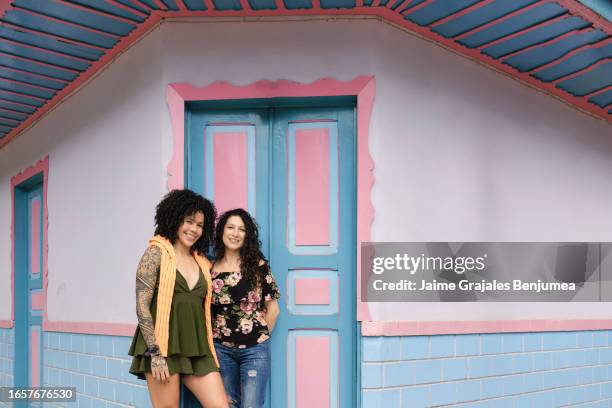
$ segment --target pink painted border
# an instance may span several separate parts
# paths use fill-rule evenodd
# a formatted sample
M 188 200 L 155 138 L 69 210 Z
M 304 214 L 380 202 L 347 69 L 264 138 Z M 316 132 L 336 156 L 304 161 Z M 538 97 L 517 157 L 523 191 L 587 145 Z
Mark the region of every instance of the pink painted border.
M 43 323 L 43 327 L 45 331 L 74 333 L 104 335 L 125 336 L 133 336 L 136 328 L 138 324 L 116 323 L 82 322 L 70 322 L 48 321 L 47 316 L 45 311 Z
M 167 167 L 168 177 L 167 185 L 169 190 L 184 187 L 184 134 L 185 102 L 192 101 L 225 100 L 284 97 L 357 96 L 357 145 L 358 150 L 357 183 L 357 265 L 360 265 L 360 243 L 369 241 L 374 212 L 370 199 L 370 194 L 374 181 L 373 170 L 374 164 L 369 152 L 369 127 L 375 94 L 375 76 L 361 76 L 349 81 L 341 81 L 331 78 L 322 78 L 307 84 L 287 80 L 269 81 L 260 81 L 239 87 L 227 82 L 217 82 L 201 87 L 197 87 L 187 83 L 172 83 L 167 86 L 166 97 L 171 119 L 173 138 L 173 155 Z M 357 305 L 357 320 L 371 320 L 366 303 L 360 301 L 361 282 L 357 271 L 357 289 L 355 294 Z
M 13 299 L 11 306 L 11 320 L 0 320 L 0 328 L 14 328 L 14 276 L 15 272 L 14 267 L 15 254 L 14 231 L 15 222 L 14 217 L 14 191 L 17 186 L 35 175 L 43 173 L 43 195 L 42 199 L 43 213 L 43 246 L 42 250 L 43 264 L 42 271 L 43 277 L 42 300 L 42 327 L 43 331 L 51 331 L 77 333 L 128 336 L 133 335 L 137 324 L 106 323 L 86 322 L 71 322 L 49 321 L 46 308 L 47 300 L 48 276 L 48 212 L 47 199 L 49 164 L 49 155 L 40 160 L 40 161 L 11 178 L 12 215 L 11 226 L 11 291 Z
M 11 217 L 11 233 L 10 237 L 11 243 L 11 292 L 12 296 L 11 311 L 11 320 L 0 320 L 0 327 L 5 328 L 10 328 L 14 327 L 14 312 L 15 292 L 14 288 L 15 266 L 15 190 L 17 186 L 35 175 L 42 173 L 43 177 L 43 186 L 42 203 L 43 213 L 42 217 L 43 229 L 43 241 L 42 250 L 43 264 L 42 268 L 43 286 L 42 290 L 43 306 L 46 306 L 47 274 L 47 254 L 48 244 L 47 240 L 48 220 L 47 195 L 47 191 L 49 164 L 49 156 L 45 156 L 43 159 L 14 176 L 10 179 L 11 203 L 12 214 Z M 43 325 L 45 317 L 43 314 Z M 45 307 L 43 313 L 46 313 Z
M 596 330 L 607 330 L 612 329 L 612 319 L 574 319 L 570 320 L 512 320 L 490 321 L 463 321 L 459 322 L 447 321 L 420 322 L 406 321 L 398 321 L 362 322 L 361 329 L 362 336 L 393 336 L 426 335 L 457 334 L 480 333 L 521 332 L 542 332 Z

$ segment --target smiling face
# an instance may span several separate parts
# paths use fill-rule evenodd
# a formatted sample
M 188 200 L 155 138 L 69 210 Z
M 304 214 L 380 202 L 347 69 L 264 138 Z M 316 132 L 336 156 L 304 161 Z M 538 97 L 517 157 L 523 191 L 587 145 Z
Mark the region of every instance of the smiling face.
M 223 243 L 228 250 L 238 250 L 244 245 L 244 241 L 246 236 L 246 231 L 244 223 L 241 217 L 236 215 L 233 215 L 228 218 L 223 231 Z
M 185 217 L 181 225 L 178 230 L 177 236 L 177 240 L 179 243 L 187 248 L 191 248 L 200 237 L 202 236 L 204 223 L 204 216 L 202 212 L 196 212 L 195 214 Z

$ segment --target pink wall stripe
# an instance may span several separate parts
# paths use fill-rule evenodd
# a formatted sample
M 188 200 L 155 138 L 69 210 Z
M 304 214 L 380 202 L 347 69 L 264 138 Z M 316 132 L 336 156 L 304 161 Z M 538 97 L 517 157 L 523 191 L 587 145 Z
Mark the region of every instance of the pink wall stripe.
M 44 294 L 42 291 L 40 292 L 31 294 L 31 308 L 34 310 L 44 310 L 45 303 Z
M 38 329 L 31 329 L 31 343 L 30 341 L 31 351 L 30 355 L 31 357 L 31 365 L 30 369 L 31 377 L 31 387 L 39 387 L 40 370 L 39 341 L 40 343 L 39 333 Z
M 296 155 L 295 160 L 296 182 L 296 240 L 295 245 L 329 245 L 330 212 L 329 203 L 330 170 L 329 155 L 329 134 L 328 129 L 298 129 L 295 133 Z
M 295 304 L 310 305 L 330 305 L 330 283 L 328 279 L 324 278 L 299 278 L 295 280 Z
M 136 324 L 120 323 L 108 323 L 86 322 L 64 322 L 43 320 L 43 330 L 46 331 L 88 334 L 125 336 L 133 336 L 137 326 Z
M 241 208 L 248 209 L 248 194 L 247 143 L 248 137 L 245 132 L 217 132 L 213 135 L 214 145 L 214 201 L 219 214 L 227 210 L 235 208 Z
M 34 274 L 40 273 L 40 248 L 41 244 L 40 239 L 40 199 L 36 198 L 31 201 L 31 229 L 30 252 L 30 265 L 31 269 L 29 273 Z
M 296 408 L 330 407 L 330 341 L 329 337 L 302 336 L 296 336 L 296 355 Z

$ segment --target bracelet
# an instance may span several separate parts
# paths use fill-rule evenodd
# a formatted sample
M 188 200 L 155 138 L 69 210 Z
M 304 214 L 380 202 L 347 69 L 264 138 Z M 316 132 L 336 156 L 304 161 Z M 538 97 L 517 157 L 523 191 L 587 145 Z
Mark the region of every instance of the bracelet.
M 151 357 L 161 355 L 159 347 L 157 345 L 153 345 L 149 347 L 148 347 L 144 354 L 145 357 Z

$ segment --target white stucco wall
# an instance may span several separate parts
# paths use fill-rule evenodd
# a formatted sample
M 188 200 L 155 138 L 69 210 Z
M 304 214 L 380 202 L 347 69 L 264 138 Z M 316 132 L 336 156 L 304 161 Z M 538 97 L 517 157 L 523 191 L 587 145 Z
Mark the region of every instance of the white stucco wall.
M 259 80 L 288 79 L 308 83 L 325 76 L 347 81 L 361 75 L 376 75 L 376 97 L 370 131 L 370 150 L 375 163 L 376 181 L 372 193 L 375 215 L 371 239 L 380 241 L 612 241 L 612 192 L 607 186 L 612 169 L 612 139 L 609 125 L 571 109 L 565 104 L 430 43 L 376 20 L 336 20 L 332 21 L 204 22 L 167 22 L 119 57 L 108 69 L 25 134 L 0 151 L 0 208 L 10 207 L 9 177 L 46 154 L 50 154 L 49 205 L 49 275 L 48 308 L 50 320 L 116 322 L 134 322 L 134 270 L 152 228 L 153 207 L 165 190 L 165 167 L 172 153 L 170 120 L 165 102 L 165 84 L 186 81 L 199 86 L 222 80 L 244 85 Z M 599 305 L 527 305 L 433 304 L 376 304 L 371 307 L 372 316 L 379 320 L 460 319 L 610 317 L 612 313 Z M 0 246 L 0 320 L 10 315 L 10 247 Z M 9 243 L 10 211 L 0 212 L 0 241 Z

